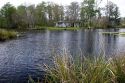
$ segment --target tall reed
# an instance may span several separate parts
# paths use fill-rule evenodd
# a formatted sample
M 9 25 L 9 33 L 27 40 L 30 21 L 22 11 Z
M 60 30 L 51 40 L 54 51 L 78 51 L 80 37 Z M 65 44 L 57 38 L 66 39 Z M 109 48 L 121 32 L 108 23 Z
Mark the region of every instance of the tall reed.
M 6 40 L 17 37 L 17 32 L 13 31 L 8 31 L 4 29 L 0 29 L 0 40 L 2 41 Z
M 123 56 L 119 56 L 107 59 L 107 58 L 103 56 L 93 57 L 94 58 L 84 57 L 85 56 L 77 58 L 74 59 L 71 55 L 63 54 L 61 55 L 57 55 L 53 57 L 54 67 L 46 66 L 46 73 L 47 71 L 46 79 L 46 83 L 125 83 L 125 57 Z
M 104 56 L 89 57 L 81 56 L 75 57 L 75 58 L 71 55 L 67 53 L 57 55 L 56 53 L 53 57 L 52 62 L 53 62 L 53 66 L 49 66 L 47 65 L 43 66 L 45 67 L 46 76 L 44 80 L 46 81 L 42 82 L 39 82 L 41 81 L 35 82 L 31 77 L 30 79 L 31 83 L 125 83 L 125 57 L 124 55 L 120 56 L 120 55 L 115 57 L 109 58 L 108 58 Z

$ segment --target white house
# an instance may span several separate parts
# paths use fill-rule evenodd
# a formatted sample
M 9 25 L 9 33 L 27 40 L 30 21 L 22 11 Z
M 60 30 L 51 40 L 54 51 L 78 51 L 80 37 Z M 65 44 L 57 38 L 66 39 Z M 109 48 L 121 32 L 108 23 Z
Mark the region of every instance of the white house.
M 55 23 L 57 24 L 54 26 L 59 27 L 80 27 L 80 22 L 73 22 L 63 21 L 59 21 Z

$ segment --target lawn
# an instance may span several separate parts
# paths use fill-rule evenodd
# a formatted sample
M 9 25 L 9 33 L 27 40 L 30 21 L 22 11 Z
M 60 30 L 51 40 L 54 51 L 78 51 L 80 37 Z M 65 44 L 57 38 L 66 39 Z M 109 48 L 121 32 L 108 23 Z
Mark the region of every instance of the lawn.
M 46 29 L 51 30 L 75 30 L 73 31 L 78 30 L 81 28 L 75 27 L 65 27 L 67 28 L 59 27 L 49 27 Z

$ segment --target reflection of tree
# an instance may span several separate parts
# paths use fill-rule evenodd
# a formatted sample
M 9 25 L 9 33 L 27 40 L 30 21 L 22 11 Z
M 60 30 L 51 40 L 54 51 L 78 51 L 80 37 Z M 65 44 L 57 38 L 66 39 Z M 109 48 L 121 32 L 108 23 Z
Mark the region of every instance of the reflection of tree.
M 69 50 L 71 53 L 71 54 L 76 55 L 80 55 L 81 53 L 85 55 L 92 55 L 97 54 L 99 47 L 98 42 L 99 44 L 99 39 L 98 41 L 99 37 L 98 32 L 94 30 L 81 30 L 83 31 L 73 32 L 69 32 L 68 35 L 68 39 L 67 37 L 68 41 L 66 42 L 67 44 L 67 46 Z
M 103 37 L 104 41 L 103 41 L 105 46 L 104 47 L 104 48 L 106 55 L 111 55 L 117 52 L 118 48 L 117 50 L 117 38 L 119 38 L 115 35 L 106 35 L 104 36 Z M 109 30 L 109 32 L 118 32 L 120 30 L 116 29 L 113 29 Z
M 84 33 L 86 33 L 83 38 L 84 38 L 83 45 L 84 43 L 84 52 L 88 54 L 93 54 L 94 50 L 95 38 L 96 35 L 94 30 L 89 30 Z
M 117 44 L 116 40 L 117 42 L 117 37 L 114 35 L 107 35 L 105 38 L 105 43 L 104 41 L 105 45 L 105 53 L 107 53 L 107 55 L 112 55 L 113 52 L 114 54 L 116 47 L 117 49 L 116 42 Z

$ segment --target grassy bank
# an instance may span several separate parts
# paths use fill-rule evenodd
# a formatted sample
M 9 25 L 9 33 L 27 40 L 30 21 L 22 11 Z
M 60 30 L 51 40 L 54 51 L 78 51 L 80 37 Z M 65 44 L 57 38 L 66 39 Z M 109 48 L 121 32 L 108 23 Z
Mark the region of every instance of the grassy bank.
M 49 27 L 46 29 L 51 30 L 75 30 L 73 31 L 78 30 L 81 28 L 75 27 L 69 27 L 65 28 L 61 27 Z
M 41 26 L 36 26 L 33 28 L 29 28 L 32 30 L 46 30 L 48 28 Z
M 53 60 L 54 66 L 55 67 L 46 66 L 46 72 L 48 73 L 46 78 L 46 82 L 44 83 L 125 83 L 125 56 L 121 56 L 108 59 L 102 56 L 92 58 L 82 57 L 73 59 L 72 56 L 71 56 L 64 54 L 65 55 L 54 56 Z
M 101 32 L 102 34 L 107 35 L 114 35 L 125 36 L 125 32 Z
M 45 30 L 56 31 L 69 30 L 79 30 L 81 28 L 75 27 L 65 27 L 67 28 L 63 27 L 48 27 L 36 26 L 37 27 L 26 29 L 29 30 Z
M 11 31 L 6 30 L 4 29 L 0 29 L 0 41 L 4 41 L 10 39 L 17 37 L 17 32 L 11 30 Z

